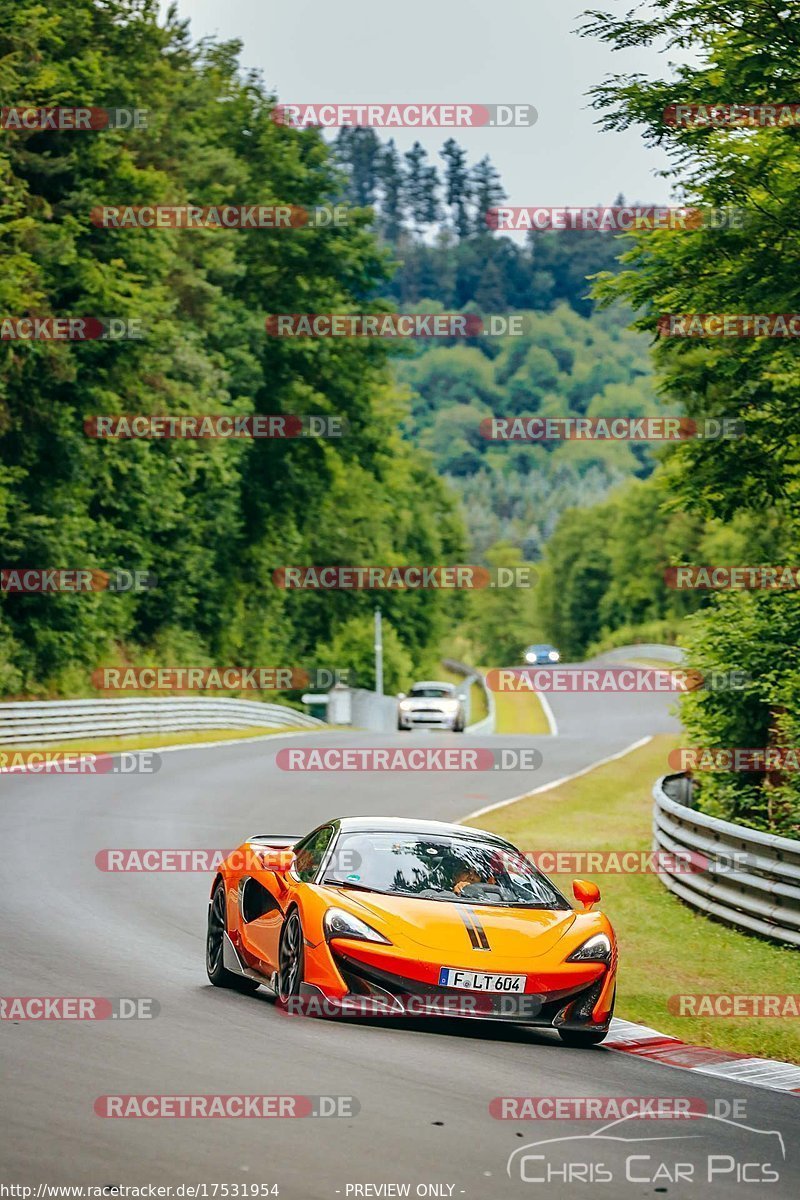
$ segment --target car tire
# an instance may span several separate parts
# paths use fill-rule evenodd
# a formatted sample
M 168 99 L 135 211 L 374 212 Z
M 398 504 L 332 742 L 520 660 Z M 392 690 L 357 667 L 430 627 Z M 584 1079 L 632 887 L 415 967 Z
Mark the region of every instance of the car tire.
M 282 930 L 279 945 L 277 984 L 277 995 L 279 1004 L 286 1008 L 292 999 L 299 996 L 304 976 L 304 936 L 298 908 L 294 908 L 287 917 Z
M 216 987 L 228 988 L 246 994 L 253 994 L 260 986 L 258 982 L 230 971 L 224 966 L 223 955 L 223 939 L 226 928 L 225 886 L 221 879 L 215 887 L 209 904 L 206 946 L 206 968 L 209 981 Z

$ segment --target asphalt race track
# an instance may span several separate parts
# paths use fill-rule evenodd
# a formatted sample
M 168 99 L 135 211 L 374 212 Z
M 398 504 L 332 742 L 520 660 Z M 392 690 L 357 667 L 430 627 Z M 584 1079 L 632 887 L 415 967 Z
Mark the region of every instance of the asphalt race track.
M 410 1193 L 490 1200 L 508 1196 L 689 1196 L 786 1197 L 800 1194 L 796 1139 L 797 1098 L 652 1064 L 611 1050 L 570 1050 L 553 1034 L 471 1023 L 350 1023 L 293 1018 L 279 1013 L 265 994 L 249 997 L 213 989 L 204 976 L 204 940 L 209 877 L 202 874 L 108 874 L 95 867 L 95 853 L 106 847 L 232 847 L 254 832 L 303 833 L 330 815 L 381 813 L 450 819 L 576 771 L 651 733 L 675 728 L 668 696 L 562 696 L 552 699 L 560 737 L 469 738 L 432 734 L 398 735 L 403 744 L 538 746 L 545 759 L 539 771 L 480 774 L 286 774 L 274 764 L 280 746 L 318 744 L 384 745 L 395 739 L 362 734 L 316 735 L 167 753 L 156 776 L 0 776 L 5 937 L 2 995 L 154 997 L 161 1011 L 152 1021 L 1 1021 L 5 1082 L 1 1114 L 3 1179 L 22 1184 L 277 1184 L 287 1200 L 404 1193 L 352 1189 L 354 1184 L 410 1184 Z M 595 1177 L 577 1181 L 556 1159 L 562 1148 L 545 1148 L 553 1171 L 549 1184 L 521 1181 L 518 1155 L 507 1176 L 508 1155 L 537 1140 L 590 1134 L 598 1122 L 495 1121 L 487 1109 L 493 1096 L 691 1096 L 707 1101 L 746 1099 L 748 1129 L 720 1121 L 642 1121 L 613 1132 L 641 1142 L 565 1143 Z M 356 1096 L 358 1116 L 291 1120 L 107 1119 L 93 1113 L 95 1098 L 105 1094 L 265 1093 Z M 705 1183 L 707 1155 L 730 1156 L 729 1173 Z M 780 1183 L 753 1183 L 766 1162 L 780 1171 Z M 529 1160 L 523 1168 L 529 1180 L 541 1175 L 542 1160 Z M 624 1158 L 633 1151 L 638 1157 L 630 1173 L 638 1182 L 626 1182 Z M 669 1179 L 683 1163 L 684 1180 L 695 1163 L 694 1184 Z M 597 1162 L 604 1163 L 615 1182 L 597 1178 Z M 780 1139 L 759 1130 L 781 1131 L 788 1160 L 781 1160 Z

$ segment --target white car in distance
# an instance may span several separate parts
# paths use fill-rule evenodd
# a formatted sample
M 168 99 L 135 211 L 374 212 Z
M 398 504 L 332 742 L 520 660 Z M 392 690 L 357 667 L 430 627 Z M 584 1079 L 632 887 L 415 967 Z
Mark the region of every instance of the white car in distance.
M 463 733 L 466 722 L 466 694 L 457 691 L 455 685 L 441 681 L 420 681 L 412 685 L 408 694 L 398 693 L 398 729 L 402 731 L 417 728 L 438 728 Z

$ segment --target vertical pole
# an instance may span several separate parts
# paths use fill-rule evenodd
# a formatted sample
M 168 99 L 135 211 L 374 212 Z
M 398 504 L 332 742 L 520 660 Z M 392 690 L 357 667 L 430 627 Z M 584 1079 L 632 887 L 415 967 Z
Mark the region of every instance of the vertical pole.
M 383 657 L 382 634 L 382 619 L 380 609 L 376 608 L 374 616 L 374 642 L 375 664 L 375 689 L 378 694 L 383 695 L 384 691 L 383 680 Z

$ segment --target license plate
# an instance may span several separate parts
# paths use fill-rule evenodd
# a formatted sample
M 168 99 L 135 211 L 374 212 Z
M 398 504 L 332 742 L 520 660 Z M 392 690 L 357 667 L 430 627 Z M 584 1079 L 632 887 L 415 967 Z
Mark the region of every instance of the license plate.
M 523 993 L 525 989 L 526 975 L 507 975 L 477 972 L 468 970 L 463 970 L 441 967 L 439 977 L 439 985 L 469 990 L 492 992 L 513 993 Z

